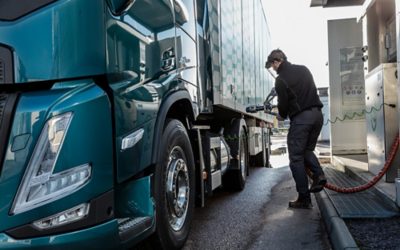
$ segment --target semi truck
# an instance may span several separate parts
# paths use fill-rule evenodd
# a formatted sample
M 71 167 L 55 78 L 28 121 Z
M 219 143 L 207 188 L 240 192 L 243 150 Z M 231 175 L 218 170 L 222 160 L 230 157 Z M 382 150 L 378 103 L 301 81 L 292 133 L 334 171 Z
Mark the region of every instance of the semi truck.
M 188 237 L 195 206 L 204 206 L 206 199 L 219 187 L 239 191 L 244 188 L 250 165 L 269 166 L 269 129 L 274 117 L 263 112 L 245 113 L 246 107 L 263 102 L 274 83 L 262 65 L 271 48 L 269 30 L 261 0 L 32 0 L 28 1 L 0 1 L 0 191 L 0 248 L 9 249 L 33 248 L 46 249 L 130 248 L 147 237 L 154 237 L 153 242 L 165 249 L 180 249 Z

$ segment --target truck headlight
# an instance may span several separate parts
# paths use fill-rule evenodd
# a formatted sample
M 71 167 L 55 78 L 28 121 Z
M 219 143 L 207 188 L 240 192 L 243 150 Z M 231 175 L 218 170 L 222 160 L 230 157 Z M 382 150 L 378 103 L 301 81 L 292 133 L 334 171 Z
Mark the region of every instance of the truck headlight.
M 70 112 L 52 118 L 46 123 L 40 135 L 20 185 L 11 210 L 11 214 L 17 214 L 35 208 L 62 198 L 80 189 L 89 179 L 91 175 L 91 166 L 87 164 L 72 168 L 59 173 L 53 174 L 53 171 L 68 128 L 73 116 Z

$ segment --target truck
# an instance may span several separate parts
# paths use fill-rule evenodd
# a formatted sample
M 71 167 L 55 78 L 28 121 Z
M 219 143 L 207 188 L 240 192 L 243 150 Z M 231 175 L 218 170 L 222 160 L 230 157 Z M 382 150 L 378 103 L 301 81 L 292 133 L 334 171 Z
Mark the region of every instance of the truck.
M 219 186 L 238 191 L 244 189 L 250 165 L 269 166 L 269 129 L 274 117 L 263 112 L 246 113 L 246 106 L 262 103 L 274 83 L 264 68 L 264 61 L 272 47 L 265 11 L 260 0 L 32 0 L 28 1 L 0 1 L 0 191 L 0 248 L 9 249 L 31 248 L 48 249 L 130 248 L 147 237 L 153 237 L 152 242 L 165 249 L 180 249 L 188 237 L 195 206 L 204 206 L 206 200 Z

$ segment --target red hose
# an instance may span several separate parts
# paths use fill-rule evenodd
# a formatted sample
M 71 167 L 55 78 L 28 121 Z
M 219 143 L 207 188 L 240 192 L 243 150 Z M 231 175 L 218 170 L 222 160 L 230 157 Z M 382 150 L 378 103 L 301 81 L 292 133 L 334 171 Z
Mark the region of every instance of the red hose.
M 341 193 L 354 193 L 363 191 L 368 189 L 376 184 L 383 176 L 388 170 L 392 163 L 396 155 L 396 153 L 399 147 L 399 134 L 397 134 L 394 143 L 392 144 L 390 152 L 387 161 L 386 161 L 384 166 L 378 174 L 372 180 L 365 184 L 359 186 L 353 187 L 349 187 L 345 188 L 336 186 L 334 184 L 328 183 L 325 186 L 325 188 Z

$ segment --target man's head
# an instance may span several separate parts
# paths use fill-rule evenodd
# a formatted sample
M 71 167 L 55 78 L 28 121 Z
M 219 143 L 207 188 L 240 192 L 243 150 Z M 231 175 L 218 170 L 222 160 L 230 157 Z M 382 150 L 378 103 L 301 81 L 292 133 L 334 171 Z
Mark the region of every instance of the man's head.
M 273 50 L 268 57 L 267 61 L 265 65 L 265 66 L 267 69 L 271 67 L 272 67 L 276 72 L 279 67 L 279 66 L 283 61 L 287 61 L 287 58 L 283 51 L 279 50 L 281 49 L 275 49 L 277 50 Z

